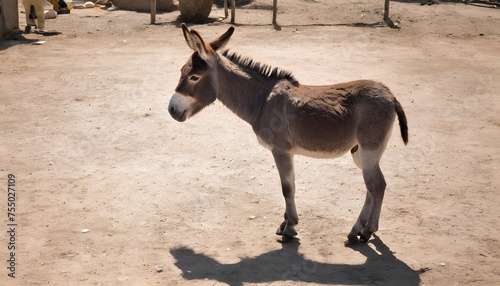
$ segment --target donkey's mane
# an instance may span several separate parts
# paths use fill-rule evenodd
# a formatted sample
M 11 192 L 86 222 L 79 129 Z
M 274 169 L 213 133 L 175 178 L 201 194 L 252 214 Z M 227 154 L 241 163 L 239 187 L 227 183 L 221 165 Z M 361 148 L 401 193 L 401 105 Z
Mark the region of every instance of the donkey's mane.
M 235 53 L 229 51 L 229 50 L 222 51 L 222 55 L 228 59 L 232 62 L 236 64 L 244 67 L 254 72 L 262 75 L 268 78 L 277 80 L 284 79 L 288 80 L 291 84 L 295 86 L 299 86 L 299 82 L 295 79 L 291 72 L 283 70 L 279 68 L 275 67 L 274 68 L 269 65 L 260 63 L 248 57 L 242 56 Z

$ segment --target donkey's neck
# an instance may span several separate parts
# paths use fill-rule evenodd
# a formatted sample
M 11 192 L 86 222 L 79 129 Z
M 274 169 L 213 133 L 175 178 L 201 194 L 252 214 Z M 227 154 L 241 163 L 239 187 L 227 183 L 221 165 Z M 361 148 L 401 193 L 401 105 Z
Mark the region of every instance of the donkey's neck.
M 221 55 L 217 63 L 218 91 L 218 98 L 221 102 L 242 119 L 252 125 L 256 122 L 260 114 L 261 109 L 273 87 L 276 83 L 276 79 L 269 79 L 262 75 L 247 70 L 230 61 Z

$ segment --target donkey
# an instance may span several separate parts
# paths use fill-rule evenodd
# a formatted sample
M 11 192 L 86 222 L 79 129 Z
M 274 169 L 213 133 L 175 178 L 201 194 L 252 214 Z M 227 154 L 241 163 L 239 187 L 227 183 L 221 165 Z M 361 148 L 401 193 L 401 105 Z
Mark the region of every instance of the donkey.
M 182 23 L 182 30 L 187 44 L 194 52 L 182 68 L 179 82 L 170 100 L 168 109 L 170 114 L 175 120 L 182 122 L 193 116 L 205 107 L 218 99 L 239 117 L 250 124 L 260 143 L 271 151 L 279 174 L 286 207 L 283 221 L 276 233 L 281 236 L 284 242 L 292 240 L 297 234 L 295 227 L 299 222 L 294 199 L 295 192 L 294 155 L 302 155 L 319 158 L 333 158 L 341 156 L 350 150 L 355 163 L 361 169 L 367 190 L 366 198 L 360 214 L 348 236 L 347 244 L 367 242 L 373 233 L 377 231 L 386 182 L 379 166 L 379 162 L 388 142 L 396 115 L 399 121 L 402 138 L 406 145 L 408 141 L 408 130 L 406 117 L 401 105 L 385 85 L 369 80 L 360 80 L 332 85 L 318 86 L 300 85 L 290 72 L 268 66 L 228 51 L 218 52 L 226 45 L 234 31 L 232 26 L 216 40 L 206 43 L 198 33 Z

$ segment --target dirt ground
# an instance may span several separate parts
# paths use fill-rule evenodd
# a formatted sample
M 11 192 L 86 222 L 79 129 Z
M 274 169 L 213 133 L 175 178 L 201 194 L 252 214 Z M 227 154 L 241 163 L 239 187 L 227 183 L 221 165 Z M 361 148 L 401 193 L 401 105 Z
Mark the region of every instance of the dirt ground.
M 362 206 L 365 192 L 361 174 L 348 155 L 328 161 L 296 156 L 297 207 L 300 214 L 298 242 L 282 245 L 275 234 L 285 207 L 271 153 L 259 145 L 250 127 L 218 102 L 184 123 L 173 121 L 166 107 L 180 75 L 179 70 L 191 53 L 182 36 L 177 11 L 157 15 L 157 25 L 149 25 L 150 14 L 121 11 L 109 12 L 98 8 L 77 10 L 46 22 L 46 29 L 60 32 L 59 36 L 24 35 L 26 41 L 10 40 L 0 41 L 0 188 L 1 192 L 0 285 L 481 285 L 500 284 L 500 114 L 500 10 L 485 6 L 450 3 L 422 6 L 417 2 L 391 2 L 391 17 L 401 25 L 400 31 L 381 26 L 382 0 L 351 1 L 305 0 L 279 1 L 278 26 L 271 25 L 270 1 L 257 1 L 236 11 L 236 30 L 227 48 L 262 62 L 289 70 L 304 84 L 325 84 L 365 78 L 381 81 L 390 87 L 405 109 L 409 121 L 410 143 L 405 147 L 396 127 L 381 164 L 388 184 L 378 234 L 366 245 L 346 249 L 343 244 Z M 11 235 L 7 212 L 9 174 L 15 175 L 15 278 L 9 277 Z M 214 6 L 209 23 L 193 25 L 207 40 L 222 34 L 230 25 L 221 8 Z M 21 29 L 25 24 L 23 9 L 20 4 Z

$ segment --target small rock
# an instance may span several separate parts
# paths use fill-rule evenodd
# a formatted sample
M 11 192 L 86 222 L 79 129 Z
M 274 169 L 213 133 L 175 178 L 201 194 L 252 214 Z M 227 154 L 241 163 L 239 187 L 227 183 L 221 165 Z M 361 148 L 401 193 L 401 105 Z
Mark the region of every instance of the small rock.
M 155 270 L 158 274 L 159 273 L 163 271 L 163 268 L 159 266 L 155 266 Z
M 426 272 L 430 270 L 430 268 L 428 267 L 423 267 L 418 270 L 416 271 L 421 274 Z
M 256 218 L 256 216 L 252 215 L 247 218 L 250 220 L 252 220 Z
M 45 19 L 55 19 L 57 16 L 57 14 L 54 9 L 44 10 L 44 15 Z
M 89 231 L 90 230 L 85 228 L 80 231 L 83 233 L 88 233 Z

